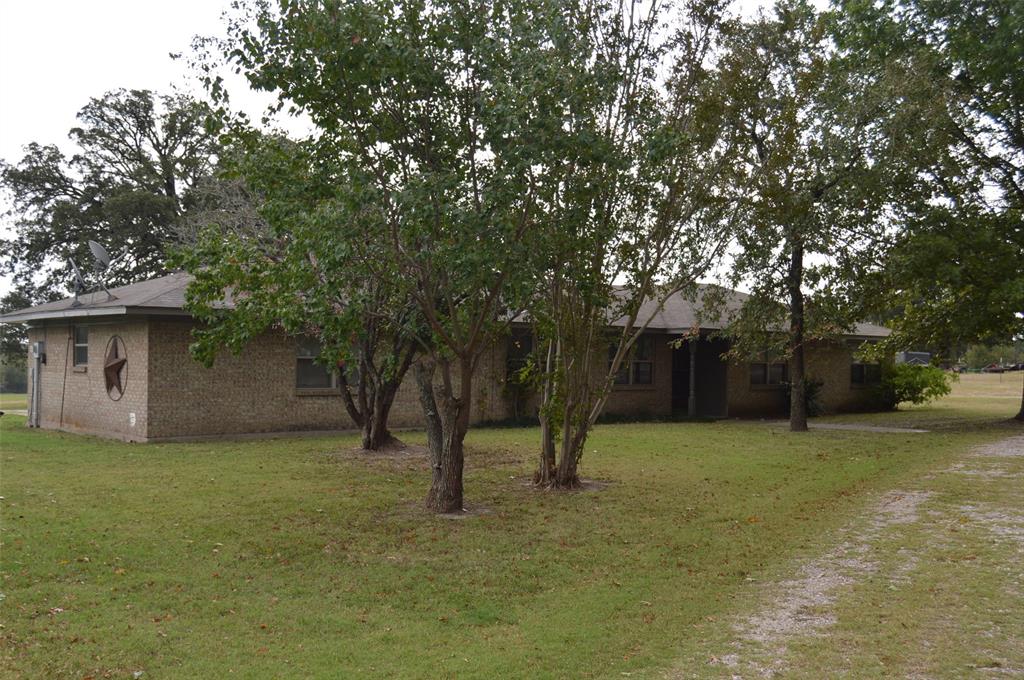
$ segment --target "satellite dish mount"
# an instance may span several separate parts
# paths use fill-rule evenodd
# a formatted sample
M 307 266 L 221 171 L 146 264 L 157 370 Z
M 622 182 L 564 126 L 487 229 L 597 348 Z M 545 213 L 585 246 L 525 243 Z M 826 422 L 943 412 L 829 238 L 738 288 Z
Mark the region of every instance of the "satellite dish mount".
M 104 281 L 104 275 L 108 269 L 111 262 L 111 258 L 105 248 L 98 242 L 89 239 L 88 245 L 94 259 L 94 271 L 99 289 L 106 293 L 108 301 L 116 298 L 108 289 Z M 71 307 L 78 307 L 82 304 L 79 298 L 80 293 L 85 292 L 88 287 L 81 271 L 74 260 L 68 259 L 74 274 L 74 300 Z M 91 292 L 97 292 L 95 288 Z

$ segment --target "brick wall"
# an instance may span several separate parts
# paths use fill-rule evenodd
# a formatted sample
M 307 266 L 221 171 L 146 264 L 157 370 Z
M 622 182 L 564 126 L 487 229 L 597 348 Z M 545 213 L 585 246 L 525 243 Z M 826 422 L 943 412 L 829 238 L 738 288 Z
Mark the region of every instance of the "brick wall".
M 148 355 L 146 320 L 83 320 L 82 325 L 88 327 L 88 362 L 83 366 L 73 366 L 72 333 L 73 325 L 64 323 L 47 323 L 29 329 L 29 342 L 45 341 L 46 364 L 41 367 L 40 423 L 42 427 L 109 436 L 132 441 L 144 441 L 148 435 L 147 403 Z M 124 343 L 127 357 L 123 395 L 117 402 L 108 396 L 103 370 L 108 343 L 114 335 L 120 336 Z
M 225 351 L 218 355 L 213 366 L 208 369 L 191 359 L 188 353 L 191 323 L 187 321 L 154 319 L 149 327 L 150 367 L 149 437 L 157 439 L 164 438 L 262 432 L 278 432 L 354 428 L 339 394 L 311 394 L 295 389 L 296 356 L 294 340 L 279 332 L 271 332 L 251 343 L 237 356 Z M 490 349 L 482 359 L 471 406 L 473 422 L 508 418 L 508 401 L 494 375 L 504 376 L 504 348 L 503 344 Z M 395 428 L 423 426 L 423 417 L 413 374 L 411 370 L 397 395 L 388 423 Z
M 192 324 L 189 320 L 155 317 L 148 319 L 89 320 L 89 355 L 86 367 L 73 367 L 71 350 L 72 325 L 51 323 L 30 328 L 30 341 L 45 340 L 47 361 L 42 370 L 41 426 L 140 441 L 182 437 L 354 428 L 339 394 L 308 394 L 295 388 L 295 341 L 279 333 L 269 333 L 249 345 L 238 357 L 223 351 L 209 370 L 191 359 L 188 349 Z M 649 386 L 615 386 L 608 400 L 605 413 L 624 416 L 670 416 L 672 400 L 672 350 L 665 335 L 653 334 L 653 384 Z M 842 342 L 808 347 L 808 375 L 823 380 L 822 402 L 828 412 L 868 409 L 871 390 L 850 385 L 852 348 Z M 504 420 L 513 416 L 511 398 L 505 387 L 505 341 L 495 343 L 482 357 L 473 392 L 472 422 Z M 784 405 L 781 390 L 751 388 L 748 363 L 729 363 L 726 374 L 729 416 L 782 416 Z M 102 370 L 108 341 L 116 334 L 124 341 L 128 357 L 126 389 L 119 402 L 109 399 Z M 396 398 L 389 423 L 394 427 L 422 427 L 422 413 L 411 371 Z M 535 398 L 523 409 L 526 417 L 535 414 Z
M 733 360 L 729 362 L 727 369 L 728 416 L 741 418 L 760 417 L 783 417 L 785 410 L 785 390 L 778 386 L 751 386 L 750 381 L 750 363 Z
M 618 416 L 655 417 L 669 417 L 672 412 L 672 347 L 668 344 L 673 338 L 665 334 L 649 334 L 653 354 L 652 385 L 614 385 L 604 409 L 604 414 Z M 595 369 L 598 379 L 607 374 L 607 360 L 601 360 Z
M 843 341 L 828 343 L 818 343 L 813 346 L 807 357 L 808 376 L 823 382 L 820 394 L 821 403 L 825 411 L 830 413 L 866 411 L 873 407 L 873 386 L 856 386 L 851 383 L 851 368 L 855 347 Z
M 854 348 L 844 342 L 810 343 L 806 351 L 806 369 L 808 378 L 819 380 L 823 383 L 819 399 L 824 412 L 833 413 L 870 410 L 872 406 L 872 388 L 852 385 L 850 378 Z M 734 417 L 782 417 L 785 412 L 785 392 L 782 388 L 751 386 L 749 363 L 730 362 L 728 373 L 729 416 Z

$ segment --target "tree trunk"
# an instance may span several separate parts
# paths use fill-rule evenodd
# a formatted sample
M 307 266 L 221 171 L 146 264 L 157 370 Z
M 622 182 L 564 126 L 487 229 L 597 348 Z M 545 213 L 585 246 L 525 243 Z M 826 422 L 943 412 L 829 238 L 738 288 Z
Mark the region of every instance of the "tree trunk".
M 538 470 L 535 476 L 535 483 L 542 485 L 549 485 L 554 478 L 556 463 L 554 433 L 551 427 L 550 414 L 554 392 L 553 381 L 553 371 L 555 359 L 555 341 L 549 341 L 545 369 L 540 412 L 541 440 L 542 446 Z
M 1021 407 L 1018 413 L 1015 417 L 1016 420 L 1024 421 L 1024 386 L 1022 386 L 1022 390 Z
M 589 428 L 581 425 L 563 445 L 562 454 L 554 481 L 554 487 L 563 489 L 574 488 L 580 485 L 578 473 L 578 465 Z M 571 429 L 567 428 L 565 434 L 568 438 Z
M 435 370 L 435 365 L 433 361 L 425 358 L 416 364 L 415 371 L 416 380 L 419 391 L 419 396 L 426 423 L 426 432 L 432 468 L 439 458 L 442 446 L 443 436 L 442 422 L 435 398 L 433 381 Z
M 391 434 L 387 426 L 390 410 L 393 405 L 395 395 L 397 391 L 396 386 L 390 385 L 378 386 L 373 399 L 373 410 L 365 417 L 362 429 L 362 444 L 364 449 L 372 451 L 378 451 L 389 447 L 402 446 L 401 442 Z
M 805 386 L 804 321 L 804 297 L 802 292 L 804 251 L 802 243 L 796 241 L 791 244 L 791 257 L 787 281 L 790 312 L 790 344 L 789 348 L 791 356 L 790 365 L 790 430 L 794 432 L 808 431 Z
M 432 468 L 432 482 L 426 501 L 427 508 L 439 513 L 455 513 L 463 510 L 463 493 L 464 439 L 468 430 L 472 389 L 472 361 L 464 358 L 460 362 L 460 381 L 458 395 L 454 395 L 450 362 L 442 363 L 443 382 L 442 409 L 443 432 L 441 449 Z
M 358 384 L 353 387 L 349 382 L 343 366 L 339 366 L 338 376 L 344 405 L 349 416 L 362 432 L 362 448 L 371 451 L 378 451 L 387 447 L 402 446 L 401 442 L 391 434 L 388 428 L 388 421 L 397 393 L 414 357 L 414 353 L 409 348 L 401 361 L 395 375 L 371 377 L 373 373 L 367 364 L 365 358 L 361 359 Z

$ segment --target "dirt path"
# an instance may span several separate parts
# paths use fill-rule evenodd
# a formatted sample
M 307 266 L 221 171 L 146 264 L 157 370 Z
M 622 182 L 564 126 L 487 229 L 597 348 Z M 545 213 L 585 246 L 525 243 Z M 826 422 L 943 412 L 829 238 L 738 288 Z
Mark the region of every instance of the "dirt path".
M 721 649 L 708 649 L 706 657 L 681 663 L 665 675 L 676 678 L 707 677 L 753 678 L 768 677 L 911 677 L 915 678 L 1024 677 L 1024 434 L 971 450 L 949 468 L 927 475 L 909 488 L 887 492 L 869 510 L 843 528 L 827 553 L 799 564 L 791 578 L 773 583 L 751 583 L 750 597 L 761 603 L 753 613 L 732 623 L 730 641 Z

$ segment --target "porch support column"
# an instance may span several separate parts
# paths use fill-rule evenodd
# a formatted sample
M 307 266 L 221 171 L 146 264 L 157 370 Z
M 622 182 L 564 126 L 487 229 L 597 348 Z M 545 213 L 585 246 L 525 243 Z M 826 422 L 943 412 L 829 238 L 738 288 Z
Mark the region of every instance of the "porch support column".
M 689 379 L 688 417 L 693 418 L 697 416 L 697 388 L 696 373 L 697 351 L 697 344 L 699 340 L 699 336 L 688 340 L 689 352 L 689 360 L 690 364 Z

